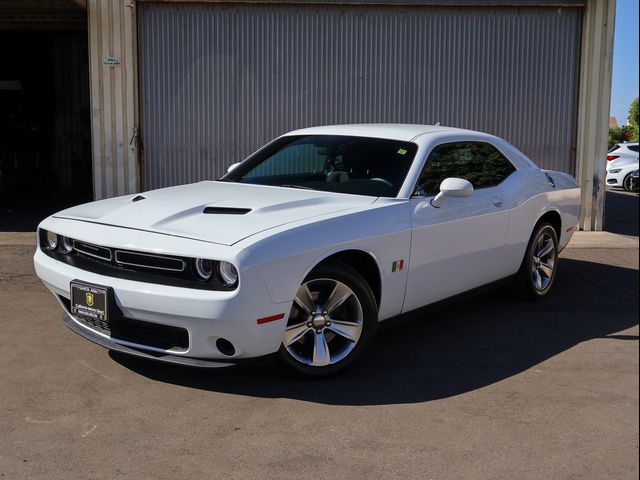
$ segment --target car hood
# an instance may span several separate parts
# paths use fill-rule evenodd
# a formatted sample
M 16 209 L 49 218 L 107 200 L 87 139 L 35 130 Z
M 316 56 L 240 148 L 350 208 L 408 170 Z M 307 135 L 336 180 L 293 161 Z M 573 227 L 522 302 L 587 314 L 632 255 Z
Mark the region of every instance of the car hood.
M 290 188 L 209 181 L 151 191 L 142 194 L 117 197 L 76 206 L 57 213 L 54 217 L 77 220 L 180 236 L 225 245 L 231 245 L 254 234 L 289 223 L 317 216 L 363 207 L 376 201 L 376 197 L 340 194 Z

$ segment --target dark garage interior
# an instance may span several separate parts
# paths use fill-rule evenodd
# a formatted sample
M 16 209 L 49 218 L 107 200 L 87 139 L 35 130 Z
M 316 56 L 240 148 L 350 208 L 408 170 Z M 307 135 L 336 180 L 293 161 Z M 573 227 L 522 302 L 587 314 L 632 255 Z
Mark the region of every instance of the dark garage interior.
M 0 72 L 0 178 L 0 231 L 34 230 L 39 220 L 59 209 L 92 199 L 91 145 L 88 56 L 86 25 L 86 11 L 79 9 L 67 9 L 35 14 L 28 10 L 0 10 L 0 50 L 3 60 Z

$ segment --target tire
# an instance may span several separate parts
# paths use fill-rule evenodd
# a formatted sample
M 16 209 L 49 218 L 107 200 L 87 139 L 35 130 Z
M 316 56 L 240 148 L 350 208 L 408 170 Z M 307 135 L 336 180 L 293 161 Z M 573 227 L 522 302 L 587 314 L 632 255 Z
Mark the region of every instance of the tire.
M 629 174 L 624 178 L 623 182 L 623 186 L 624 190 L 628 192 L 632 192 L 631 178 L 631 174 Z
M 281 346 L 276 355 L 276 365 L 286 372 L 299 376 L 310 378 L 320 378 L 335 375 L 352 365 L 364 352 L 374 337 L 378 319 L 376 302 L 370 287 L 363 277 L 350 266 L 337 262 L 328 262 L 319 266 L 310 273 L 299 288 L 293 303 Z
M 555 229 L 548 223 L 539 223 L 535 228 L 530 240 L 520 268 L 514 279 L 512 289 L 518 297 L 530 300 L 539 300 L 549 295 L 552 291 L 556 276 L 559 261 L 558 256 L 558 241 Z

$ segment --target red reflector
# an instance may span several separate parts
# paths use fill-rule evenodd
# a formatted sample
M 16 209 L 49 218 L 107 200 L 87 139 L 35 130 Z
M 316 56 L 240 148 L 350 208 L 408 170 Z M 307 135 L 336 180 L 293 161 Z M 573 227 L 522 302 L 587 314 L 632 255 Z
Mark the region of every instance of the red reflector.
M 258 324 L 263 324 L 279 320 L 285 317 L 285 313 L 280 313 L 282 314 L 272 315 L 274 316 L 264 317 L 256 320 Z
M 621 156 L 617 155 L 610 154 L 608 155 L 607 156 L 607 160 L 610 161 L 618 158 Z

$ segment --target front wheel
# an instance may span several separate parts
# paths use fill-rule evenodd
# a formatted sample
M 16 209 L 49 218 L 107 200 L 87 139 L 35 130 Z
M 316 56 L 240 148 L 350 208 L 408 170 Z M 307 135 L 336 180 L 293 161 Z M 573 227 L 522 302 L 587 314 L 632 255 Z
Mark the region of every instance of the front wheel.
M 558 239 L 554 228 L 549 223 L 542 223 L 536 227 L 531 238 L 521 266 L 513 284 L 515 292 L 521 297 L 534 300 L 543 298 L 551 292 L 556 276 L 558 261 Z
M 377 309 L 374 297 L 368 284 L 360 274 L 348 265 L 336 262 L 322 265 L 311 272 L 298 289 L 289 317 L 288 322 L 278 354 L 278 364 L 290 372 L 307 377 L 323 377 L 336 374 L 346 368 L 361 356 L 374 335 L 377 322 Z
M 623 186 L 624 190 L 628 192 L 633 192 L 632 176 L 633 175 L 629 174 L 624 178 L 623 182 Z

